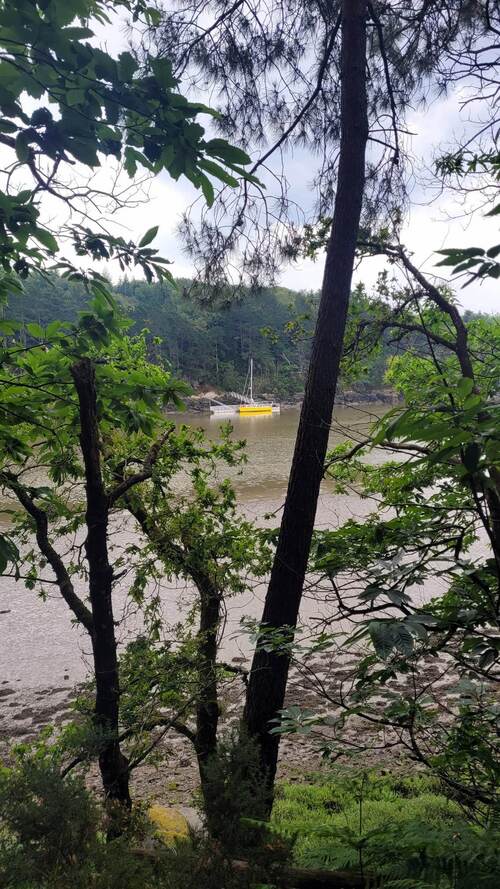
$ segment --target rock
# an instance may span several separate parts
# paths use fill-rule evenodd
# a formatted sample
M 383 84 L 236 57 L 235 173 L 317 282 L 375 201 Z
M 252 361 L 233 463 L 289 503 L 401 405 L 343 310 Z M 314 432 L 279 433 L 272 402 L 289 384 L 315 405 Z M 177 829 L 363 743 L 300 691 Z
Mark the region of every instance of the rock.
M 32 707 L 27 707 L 12 716 L 12 719 L 17 720 L 15 721 L 22 720 L 33 719 L 34 713 Z
M 155 804 L 148 809 L 147 815 L 154 829 L 155 836 L 165 844 L 170 845 L 175 839 L 189 836 L 189 825 L 187 819 L 181 812 L 176 809 Z

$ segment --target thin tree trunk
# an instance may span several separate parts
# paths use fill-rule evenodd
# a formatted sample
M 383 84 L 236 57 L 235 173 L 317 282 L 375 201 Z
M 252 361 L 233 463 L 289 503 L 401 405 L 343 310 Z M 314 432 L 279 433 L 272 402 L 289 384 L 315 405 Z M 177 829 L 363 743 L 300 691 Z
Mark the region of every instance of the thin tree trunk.
M 95 722 L 97 728 L 103 735 L 99 764 L 106 798 L 130 808 L 128 762 L 121 752 L 119 741 L 119 679 L 112 597 L 113 570 L 109 562 L 107 537 L 109 510 L 108 498 L 102 481 L 94 367 L 89 358 L 83 358 L 72 366 L 71 370 L 79 400 L 80 416 L 80 441 L 85 469 L 87 508 L 86 513 L 87 536 L 85 546 L 89 570 L 89 591 L 93 622 L 92 642 L 96 685 Z
M 199 696 L 196 708 L 196 741 L 197 755 L 201 771 L 210 757 L 216 750 L 219 713 L 217 671 L 217 655 L 218 647 L 217 638 L 219 629 L 221 596 L 208 580 L 193 574 L 193 578 L 198 588 L 200 596 L 200 622 L 198 636 L 197 670 L 199 678 Z
M 332 227 L 327 253 L 322 291 L 307 380 L 277 548 L 261 622 L 268 627 L 296 627 L 311 543 L 318 499 L 327 448 L 342 350 L 365 181 L 365 155 L 368 131 L 366 88 L 366 0 L 342 0 L 341 137 L 337 187 Z M 279 736 L 269 734 L 270 722 L 283 707 L 289 667 L 289 655 L 265 651 L 257 646 L 252 665 L 244 716 L 247 732 L 258 740 L 262 765 L 270 790 L 271 801 L 279 747 Z
M 198 676 L 198 698 L 196 706 L 196 719 L 195 746 L 206 813 L 209 823 L 214 800 L 207 770 L 210 760 L 217 750 L 217 735 L 220 710 L 218 700 L 217 654 L 221 599 L 220 595 L 208 579 L 194 572 L 192 576 L 200 595 L 200 622 L 198 634 L 197 670 Z

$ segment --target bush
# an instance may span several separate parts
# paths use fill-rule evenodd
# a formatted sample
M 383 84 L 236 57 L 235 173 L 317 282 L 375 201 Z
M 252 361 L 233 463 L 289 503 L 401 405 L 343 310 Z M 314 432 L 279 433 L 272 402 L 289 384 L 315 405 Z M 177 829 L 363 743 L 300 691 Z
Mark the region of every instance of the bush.
M 248 848 L 258 846 L 265 826 L 267 792 L 262 780 L 257 745 L 250 739 L 235 733 L 222 739 L 219 743 L 216 754 L 211 757 L 204 769 L 202 812 L 209 833 L 234 855 L 243 854 Z
M 151 862 L 140 860 L 131 850 L 140 834 L 140 818 L 126 824 L 122 837 L 106 843 L 107 822 L 105 813 L 87 791 L 81 778 L 74 775 L 62 779 L 58 759 L 45 748 L 21 751 L 13 767 L 0 769 L 0 885 L 9 889 L 122 889 L 149 889 L 156 885 Z
M 232 742 L 222 746 L 212 770 L 214 786 L 222 792 L 221 807 L 211 815 L 219 833 L 218 840 L 206 833 L 193 833 L 166 846 L 158 842 L 152 850 L 143 850 L 145 833 L 151 834 L 151 827 L 139 812 L 132 817 L 125 812 L 120 837 L 108 839 L 109 815 L 85 788 L 82 777 L 75 775 L 61 776 L 61 767 L 55 747 L 50 748 L 42 741 L 36 746 L 19 749 L 14 766 L 0 769 L 0 886 L 4 889 L 249 889 L 261 883 L 269 863 L 276 860 L 283 846 L 265 845 L 270 833 L 264 824 L 246 825 L 236 815 L 239 776 L 242 791 L 254 785 L 245 784 L 243 773 L 251 761 L 246 745 L 241 758 Z M 234 869 L 233 862 L 237 848 L 241 851 L 244 837 L 262 840 L 260 847 L 254 847 L 249 867 L 243 870 Z M 116 810 L 113 826 L 120 825 L 120 810 Z M 227 818 L 223 817 L 223 806 L 228 805 Z
M 273 810 L 272 827 L 286 835 L 295 837 L 294 854 L 297 862 L 305 866 L 370 871 L 383 880 L 382 885 L 402 889 L 416 889 L 433 886 L 443 889 L 497 889 L 500 863 L 500 831 L 493 829 L 485 830 L 467 822 L 458 804 L 443 795 L 437 783 L 427 776 L 406 777 L 338 770 L 307 785 L 283 785 Z

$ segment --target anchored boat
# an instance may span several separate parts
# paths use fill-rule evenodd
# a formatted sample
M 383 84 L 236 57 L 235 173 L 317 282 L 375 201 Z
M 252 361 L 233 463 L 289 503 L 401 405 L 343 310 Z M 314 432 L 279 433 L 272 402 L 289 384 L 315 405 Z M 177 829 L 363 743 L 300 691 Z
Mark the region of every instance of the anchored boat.
M 249 369 L 243 395 L 239 395 L 240 400 L 240 404 L 228 405 L 216 402 L 210 405 L 210 410 L 212 414 L 219 416 L 228 415 L 238 413 L 243 416 L 249 416 L 261 414 L 270 414 L 280 412 L 280 405 L 272 402 L 255 401 L 253 397 L 253 359 L 250 358 Z

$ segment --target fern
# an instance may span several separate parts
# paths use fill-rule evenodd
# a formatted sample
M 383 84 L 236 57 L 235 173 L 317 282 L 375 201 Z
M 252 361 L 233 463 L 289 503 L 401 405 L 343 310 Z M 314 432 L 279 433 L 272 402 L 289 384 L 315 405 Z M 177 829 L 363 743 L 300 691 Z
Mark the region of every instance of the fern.
M 273 811 L 273 826 L 285 834 L 296 836 L 294 851 L 297 862 L 305 866 L 373 872 L 386 889 L 498 889 L 498 873 L 500 869 L 500 832 L 496 826 L 487 831 L 467 822 L 459 806 L 439 792 L 435 781 L 426 777 L 415 776 L 410 778 L 372 773 L 337 772 L 311 785 L 284 785 Z

